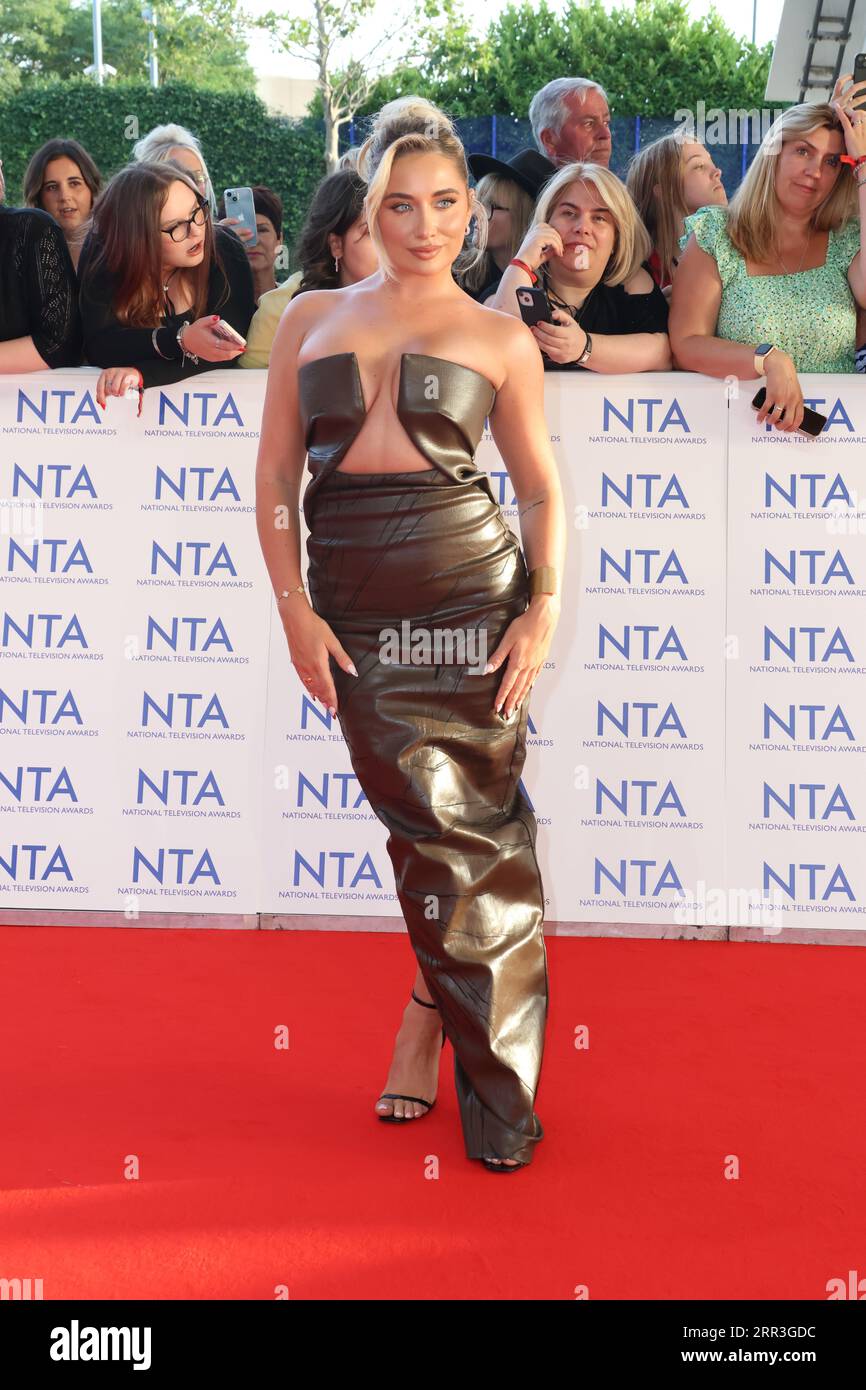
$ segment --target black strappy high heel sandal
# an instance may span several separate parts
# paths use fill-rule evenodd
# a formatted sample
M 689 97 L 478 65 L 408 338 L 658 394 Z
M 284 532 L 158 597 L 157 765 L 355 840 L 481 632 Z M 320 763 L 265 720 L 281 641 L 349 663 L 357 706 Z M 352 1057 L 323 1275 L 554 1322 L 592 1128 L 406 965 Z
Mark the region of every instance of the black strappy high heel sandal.
M 421 1098 L 390 1093 L 385 1093 L 378 1099 L 401 1099 L 420 1104 L 426 1107 L 426 1111 L 424 1115 L 408 1120 L 404 1117 L 398 1117 L 393 1114 L 387 1115 L 378 1114 L 379 1121 L 398 1123 L 410 1123 L 419 1118 L 425 1117 L 435 1105 L 435 1101 L 431 1102 Z M 426 1008 L 436 1008 L 435 1003 L 424 1001 L 419 998 L 413 990 L 411 996 L 414 1001 Z M 446 1033 L 443 1025 L 442 1032 L 442 1048 L 446 1040 Z

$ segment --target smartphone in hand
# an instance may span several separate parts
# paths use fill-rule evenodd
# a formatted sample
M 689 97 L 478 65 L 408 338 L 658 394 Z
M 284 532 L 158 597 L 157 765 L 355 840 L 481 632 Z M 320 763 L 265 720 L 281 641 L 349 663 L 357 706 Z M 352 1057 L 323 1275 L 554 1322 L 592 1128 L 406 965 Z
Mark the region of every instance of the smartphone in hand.
M 804 415 L 799 430 L 812 436 L 818 436 L 827 422 L 826 417 L 808 407 L 804 407 Z M 754 410 L 759 410 L 763 407 L 766 396 L 766 387 L 761 387 L 751 403 Z
M 554 323 L 545 292 L 539 287 L 533 286 L 520 288 L 515 291 L 522 319 L 530 327 L 542 322 L 550 324 Z
M 257 227 L 253 193 L 250 186 L 229 188 L 224 189 L 224 201 L 226 217 L 238 219 L 238 225 L 252 233 L 251 237 L 241 239 L 245 247 L 255 246 L 257 242 Z
M 242 347 L 246 347 L 246 341 L 226 320 L 220 319 L 216 323 L 212 325 L 212 331 L 216 337 L 226 342 Z
M 855 57 L 854 63 L 853 76 L 855 83 L 866 81 L 866 53 L 858 53 Z M 852 109 L 857 110 L 861 110 L 866 109 L 866 93 L 861 93 L 856 100 L 852 102 Z

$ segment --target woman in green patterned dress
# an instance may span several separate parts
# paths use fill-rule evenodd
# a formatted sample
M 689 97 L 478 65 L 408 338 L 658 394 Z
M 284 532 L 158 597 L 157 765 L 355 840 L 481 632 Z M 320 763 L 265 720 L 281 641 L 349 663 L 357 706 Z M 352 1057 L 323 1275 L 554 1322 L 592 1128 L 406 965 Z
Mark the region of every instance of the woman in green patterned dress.
M 866 267 L 862 225 L 866 190 L 866 112 L 853 109 L 851 89 L 836 102 L 799 104 L 778 115 L 728 208 L 710 205 L 687 217 L 682 254 L 673 282 L 669 333 L 675 365 L 717 377 L 767 378 L 766 400 L 757 420 L 769 419 L 779 430 L 795 430 L 803 420 L 803 398 L 798 372 L 854 372 L 858 305 L 866 308 Z

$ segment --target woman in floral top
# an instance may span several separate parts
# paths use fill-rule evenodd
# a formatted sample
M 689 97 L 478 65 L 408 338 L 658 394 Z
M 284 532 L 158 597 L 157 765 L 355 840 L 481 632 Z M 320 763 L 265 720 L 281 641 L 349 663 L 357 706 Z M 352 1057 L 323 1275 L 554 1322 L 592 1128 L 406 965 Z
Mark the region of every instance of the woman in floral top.
M 866 194 L 866 112 L 854 111 L 850 102 L 859 95 L 859 84 L 832 104 L 806 103 L 791 107 L 776 118 L 728 209 L 708 206 L 687 218 L 682 254 L 673 282 L 670 321 L 671 348 L 676 366 L 718 377 L 767 378 L 766 400 L 758 416 L 785 430 L 798 429 L 803 417 L 803 397 L 798 372 L 854 372 L 857 308 L 866 305 L 866 256 L 862 255 L 862 216 Z

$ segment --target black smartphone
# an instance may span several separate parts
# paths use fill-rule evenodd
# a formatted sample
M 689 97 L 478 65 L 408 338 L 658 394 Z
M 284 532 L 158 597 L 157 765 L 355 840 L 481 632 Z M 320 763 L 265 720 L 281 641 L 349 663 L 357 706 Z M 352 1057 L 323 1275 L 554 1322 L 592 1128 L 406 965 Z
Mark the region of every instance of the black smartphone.
M 812 436 L 818 436 L 827 422 L 827 417 L 815 411 L 808 407 L 804 407 L 804 415 L 799 430 Z M 759 410 L 763 407 L 766 396 L 766 388 L 762 386 L 752 401 L 752 406 L 755 410 Z
M 866 81 L 866 53 L 859 53 L 855 56 L 853 74 L 855 83 Z M 866 93 L 862 93 L 852 104 L 852 109 L 866 109 Z
M 541 322 L 552 324 L 553 320 L 545 293 L 539 286 L 523 287 L 515 290 L 522 319 L 530 327 Z

